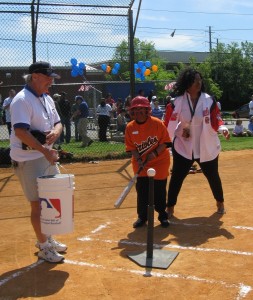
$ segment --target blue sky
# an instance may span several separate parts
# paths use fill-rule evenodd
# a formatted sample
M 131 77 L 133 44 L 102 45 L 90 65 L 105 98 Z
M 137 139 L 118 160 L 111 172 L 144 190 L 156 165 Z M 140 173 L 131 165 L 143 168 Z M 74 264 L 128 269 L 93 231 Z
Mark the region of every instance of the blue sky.
M 143 0 L 142 3 L 136 33 L 136 37 L 142 40 L 153 41 L 157 50 L 161 50 L 209 52 L 209 26 L 211 26 L 211 35 L 212 47 L 216 47 L 217 41 L 226 44 L 230 44 L 233 42 L 241 43 L 246 41 L 253 42 L 253 0 L 210 0 L 206 1 L 202 0 Z M 140 0 L 136 0 L 133 7 L 135 14 Z M 174 37 L 169 36 L 176 29 Z
M 235 42 L 239 43 L 247 41 L 253 43 L 253 0 L 156 0 L 142 0 L 141 9 L 137 25 L 136 36 L 139 40 L 153 41 L 157 50 L 183 51 L 209 52 L 209 26 L 211 27 L 212 47 L 216 47 L 217 42 L 228 44 Z M 78 12 L 81 8 L 52 7 L 40 7 L 41 12 L 46 10 L 68 13 L 63 15 L 52 14 L 48 15 L 40 15 L 38 24 L 37 49 L 37 60 L 48 60 L 54 65 L 64 65 L 73 57 L 80 61 L 90 64 L 95 62 L 106 61 L 111 59 L 116 47 L 127 37 L 127 17 L 121 18 L 116 17 L 86 16 L 77 16 L 71 13 Z M 21 11 L 31 9 L 26 6 L 12 6 L 6 6 L 6 10 L 19 10 L 20 14 L 0 14 L 2 29 L 0 36 L 0 50 L 1 60 L 0 65 L 29 65 L 32 61 L 31 42 L 31 19 L 29 14 L 22 14 Z M 120 1 L 130 4 L 130 0 L 86 0 L 85 3 L 120 4 Z M 134 19 L 134 25 L 139 0 L 135 0 L 133 5 Z M 43 2 L 57 3 L 71 1 L 67 0 L 43 0 Z M 30 0 L 9 0 L 13 2 L 21 1 L 30 4 Z M 75 3 L 83 4 L 85 0 L 74 0 Z M 175 30 L 174 38 L 170 35 Z M 125 9 L 125 17 L 128 11 Z M 107 11 L 111 13 L 112 8 Z

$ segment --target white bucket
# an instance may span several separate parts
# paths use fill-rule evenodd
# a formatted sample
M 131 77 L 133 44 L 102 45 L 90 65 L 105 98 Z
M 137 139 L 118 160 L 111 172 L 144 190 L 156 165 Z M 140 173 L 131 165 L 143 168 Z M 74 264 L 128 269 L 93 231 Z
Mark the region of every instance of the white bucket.
M 38 190 L 39 197 L 41 209 L 41 214 L 40 218 L 41 228 L 42 233 L 50 235 L 55 234 L 63 234 L 68 233 L 73 231 L 74 225 L 74 174 L 57 174 L 56 175 L 42 176 L 37 178 Z

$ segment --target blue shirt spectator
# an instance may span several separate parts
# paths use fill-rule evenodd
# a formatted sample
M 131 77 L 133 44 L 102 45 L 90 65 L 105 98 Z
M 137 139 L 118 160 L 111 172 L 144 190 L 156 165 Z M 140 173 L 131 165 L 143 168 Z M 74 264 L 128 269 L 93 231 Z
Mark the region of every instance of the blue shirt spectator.
M 84 100 L 82 100 L 81 104 L 79 106 L 80 115 L 78 116 L 81 118 L 85 118 L 89 117 L 89 109 L 86 101 Z
M 159 102 L 157 101 L 155 101 L 154 104 L 154 109 L 153 107 L 151 115 L 154 117 L 161 119 L 163 118 L 163 112 L 159 106 Z

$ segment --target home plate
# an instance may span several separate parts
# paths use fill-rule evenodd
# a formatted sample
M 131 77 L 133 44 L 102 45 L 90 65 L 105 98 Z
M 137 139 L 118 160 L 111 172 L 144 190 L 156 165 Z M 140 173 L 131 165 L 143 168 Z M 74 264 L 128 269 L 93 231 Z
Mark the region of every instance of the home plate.
M 175 259 L 179 253 L 174 251 L 159 250 L 157 250 L 159 249 L 153 250 L 153 255 L 151 258 L 147 257 L 147 251 L 141 252 L 132 252 L 126 255 L 128 256 L 128 257 L 139 265 L 143 267 L 150 267 L 163 269 L 167 269 L 172 263 Z

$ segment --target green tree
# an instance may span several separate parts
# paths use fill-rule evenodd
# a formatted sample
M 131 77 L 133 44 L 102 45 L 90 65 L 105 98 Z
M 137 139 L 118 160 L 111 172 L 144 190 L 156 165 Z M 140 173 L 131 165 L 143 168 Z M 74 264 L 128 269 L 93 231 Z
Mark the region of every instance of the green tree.
M 164 89 L 165 83 L 166 81 L 170 81 L 175 79 L 175 74 L 172 72 L 166 71 L 165 62 L 163 62 L 159 56 L 157 51 L 153 42 L 142 41 L 137 38 L 134 38 L 134 60 L 136 64 L 140 61 L 147 62 L 145 61 L 150 61 L 152 66 L 156 65 L 158 69 L 157 72 L 152 71 L 152 67 L 151 69 L 150 75 L 145 77 L 145 81 L 151 81 L 156 80 L 156 88 L 157 96 L 161 98 L 165 97 L 167 93 Z M 125 80 L 130 80 L 130 61 L 129 63 L 130 54 L 129 53 L 128 42 L 124 39 L 116 49 L 112 61 L 112 65 L 117 62 L 121 64 L 120 73 L 120 79 Z M 113 80 L 113 76 L 107 74 L 107 79 Z M 136 79 L 137 83 L 141 79 Z
M 253 69 L 252 64 L 252 53 L 253 45 L 248 43 L 242 43 L 242 47 L 240 49 L 237 43 L 231 43 L 230 45 L 218 44 L 217 49 L 214 49 L 207 60 L 210 66 L 212 71 L 211 76 L 219 85 L 223 92 L 222 101 L 225 105 L 226 109 L 234 109 L 238 105 L 243 104 L 249 101 L 249 97 L 252 92 Z

